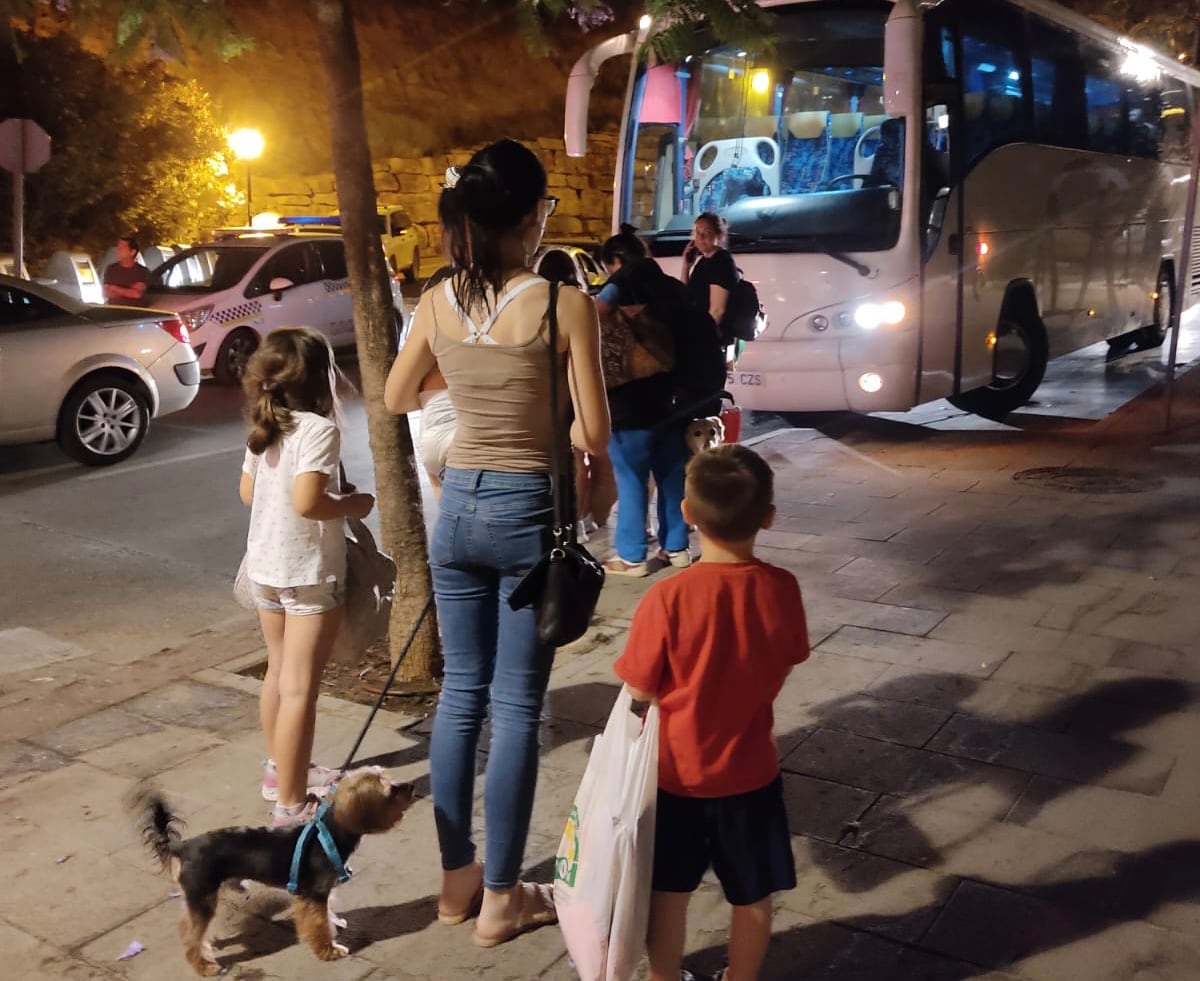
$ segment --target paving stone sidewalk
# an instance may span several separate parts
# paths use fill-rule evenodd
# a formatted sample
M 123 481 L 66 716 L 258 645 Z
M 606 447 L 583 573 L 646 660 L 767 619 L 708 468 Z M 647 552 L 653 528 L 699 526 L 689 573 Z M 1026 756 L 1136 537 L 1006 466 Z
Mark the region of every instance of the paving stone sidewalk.
M 1200 977 L 1200 651 L 1200 470 L 1200 371 L 1182 378 L 1173 435 L 1160 436 L 1158 407 L 1145 399 L 1099 424 L 1025 420 L 1023 431 L 938 432 L 877 420 L 835 421 L 838 431 L 789 430 L 758 442 L 777 474 L 779 520 L 761 540 L 763 557 L 793 570 L 804 588 L 814 654 L 791 678 L 778 704 L 777 728 L 800 883 L 780 898 L 765 978 L 871 981 L 1180 981 Z M 176 649 L 124 664 L 91 658 L 45 634 L 0 636 L 18 654 L 0 661 L 0 809 L 9 882 L 0 901 L 1 976 L 11 979 L 189 978 L 176 933 L 179 899 L 145 854 L 121 802 L 136 778 L 152 773 L 189 820 L 189 833 L 266 817 L 258 792 L 257 682 L 235 672 L 263 657 L 252 623 L 236 618 Z M 322 965 L 294 943 L 285 895 L 263 889 L 226 897 L 215 931 L 217 953 L 233 978 L 424 979 L 573 978 L 557 929 L 542 930 L 491 952 L 473 948 L 468 925 L 450 929 L 435 922 L 438 864 L 431 805 L 425 797 L 393 834 L 366 840 L 339 900 L 353 957 Z M 645 582 L 611 581 L 596 625 L 586 639 L 560 652 L 553 673 L 528 861 L 533 874 L 547 877 L 568 806 L 616 690 L 610 670 Z M 359 755 L 416 781 L 426 795 L 429 721 L 383 712 Z M 693 900 L 688 966 L 707 972 L 720 967 L 728 912 L 710 881 Z M 363 706 L 321 699 L 317 751 L 328 762 L 340 759 L 366 714 Z M 117 960 L 134 940 L 144 952 Z

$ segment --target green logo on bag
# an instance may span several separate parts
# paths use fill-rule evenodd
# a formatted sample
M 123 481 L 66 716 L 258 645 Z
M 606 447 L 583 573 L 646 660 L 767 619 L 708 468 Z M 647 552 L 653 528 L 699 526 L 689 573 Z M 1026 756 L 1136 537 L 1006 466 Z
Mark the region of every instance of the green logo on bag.
M 572 804 L 556 860 L 555 867 L 555 880 L 564 882 L 568 887 L 574 887 L 578 870 L 579 858 L 579 814 L 576 806 Z

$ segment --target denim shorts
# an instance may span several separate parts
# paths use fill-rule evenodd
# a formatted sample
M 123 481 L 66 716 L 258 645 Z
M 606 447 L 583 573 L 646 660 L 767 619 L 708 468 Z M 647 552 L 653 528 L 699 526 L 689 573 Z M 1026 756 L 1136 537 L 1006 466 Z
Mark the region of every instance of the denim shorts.
M 252 582 L 251 586 L 256 608 L 272 612 L 282 612 L 288 615 L 303 616 L 327 612 L 340 606 L 343 600 L 343 592 L 340 582 L 330 581 L 322 584 L 282 587 L 268 586 Z

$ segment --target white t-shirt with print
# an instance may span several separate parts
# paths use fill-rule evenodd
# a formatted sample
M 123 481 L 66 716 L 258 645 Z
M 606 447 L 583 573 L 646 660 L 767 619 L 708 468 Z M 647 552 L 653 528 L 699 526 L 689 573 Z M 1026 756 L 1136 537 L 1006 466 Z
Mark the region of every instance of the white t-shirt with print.
M 294 412 L 295 429 L 258 456 L 247 449 L 242 469 L 254 480 L 247 548 L 246 573 L 250 580 L 263 586 L 284 587 L 320 584 L 344 580 L 346 567 L 345 523 L 343 519 L 319 521 L 301 517 L 291 504 L 295 476 L 311 471 L 331 476 L 330 489 L 339 489 L 340 434 L 334 420 L 311 412 Z

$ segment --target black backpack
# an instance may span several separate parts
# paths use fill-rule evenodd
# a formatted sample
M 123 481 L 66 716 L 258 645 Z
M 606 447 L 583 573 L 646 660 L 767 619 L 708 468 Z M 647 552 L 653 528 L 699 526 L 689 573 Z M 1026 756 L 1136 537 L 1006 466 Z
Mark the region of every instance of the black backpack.
M 734 288 L 730 291 L 721 325 L 722 342 L 730 344 L 736 340 L 753 341 L 757 337 L 765 318 L 755 286 L 741 274 L 739 269 L 739 278 Z

